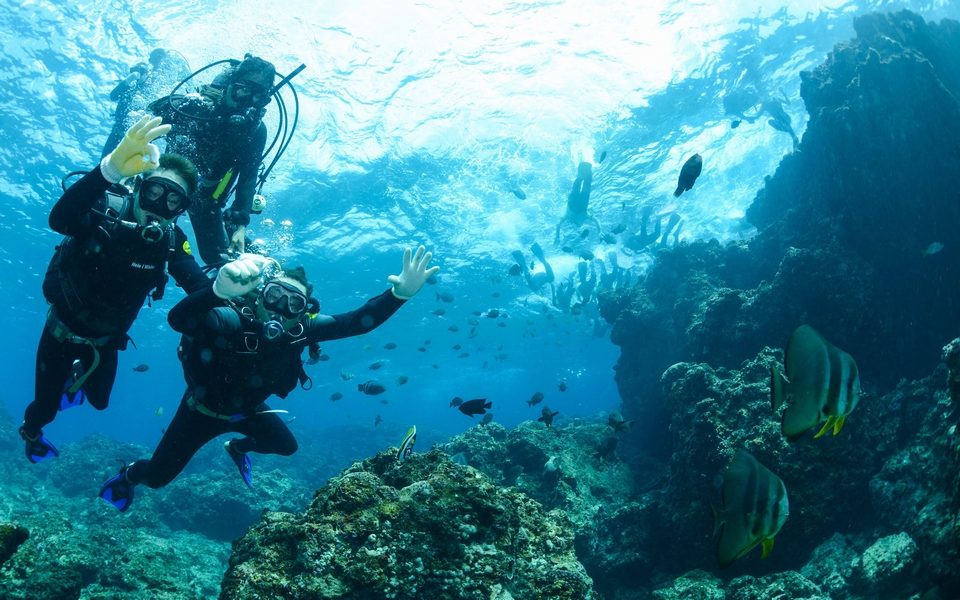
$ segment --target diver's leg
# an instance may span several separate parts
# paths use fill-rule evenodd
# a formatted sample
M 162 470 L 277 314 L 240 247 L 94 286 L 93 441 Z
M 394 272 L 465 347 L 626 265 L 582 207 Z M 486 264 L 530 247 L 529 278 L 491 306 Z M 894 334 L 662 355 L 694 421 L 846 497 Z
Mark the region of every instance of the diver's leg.
M 26 407 L 24 415 L 24 430 L 30 437 L 35 437 L 43 427 L 54 420 L 58 411 L 65 382 L 70 375 L 74 359 L 82 357 L 89 361 L 86 352 L 90 352 L 87 346 L 58 341 L 53 337 L 48 328 L 44 327 L 37 350 L 35 377 L 35 393 L 33 401 Z
M 263 454 L 276 454 L 284 456 L 290 456 L 298 450 L 298 443 L 284 422 L 277 413 L 268 413 L 264 414 L 256 414 L 235 424 L 233 430 L 242 433 L 245 437 L 233 440 L 231 444 L 231 449 L 236 452 L 243 453 L 253 452 Z M 266 411 L 271 409 L 265 403 L 257 407 L 257 411 Z
M 230 430 L 227 421 L 203 415 L 189 408 L 185 400 L 190 391 L 188 390 L 171 422 L 150 459 L 137 461 L 127 470 L 127 479 L 134 484 L 143 483 L 152 488 L 157 488 L 165 486 L 178 476 L 198 450 L 210 440 Z
M 540 261 L 544 268 L 546 277 L 543 283 L 551 283 L 555 280 L 555 276 L 551 266 L 547 260 L 541 247 L 536 241 L 530 248 L 531 249 L 536 258 Z
M 199 193 L 194 195 L 191 207 L 188 211 L 197 247 L 201 260 L 207 265 L 221 263 L 225 259 L 220 255 L 226 252 L 227 241 L 222 214 L 218 205 L 206 194 Z
M 84 382 L 83 387 L 87 400 L 96 410 L 103 410 L 107 408 L 117 372 L 118 350 L 115 346 L 108 346 L 99 349 L 100 363 Z M 82 364 L 89 365 L 89 359 Z

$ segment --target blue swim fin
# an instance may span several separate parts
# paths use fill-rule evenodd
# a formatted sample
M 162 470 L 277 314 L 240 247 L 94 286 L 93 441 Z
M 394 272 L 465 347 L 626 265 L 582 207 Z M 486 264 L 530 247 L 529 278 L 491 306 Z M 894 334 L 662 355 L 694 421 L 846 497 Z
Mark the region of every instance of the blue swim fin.
M 19 433 L 25 444 L 25 452 L 26 456 L 31 463 L 38 463 L 46 459 L 60 456 L 58 451 L 43 435 L 41 430 L 36 435 L 32 437 L 28 436 L 23 425 L 19 429 Z
M 85 402 L 85 395 L 82 387 L 75 390 L 71 391 L 77 380 L 84 373 L 83 365 L 79 359 L 74 361 L 70 375 L 64 385 L 64 391 L 60 402 L 59 411 L 63 411 L 74 407 L 79 406 Z
M 233 450 L 231 444 L 235 440 L 229 440 L 223 445 L 231 459 L 237 467 L 244 482 L 250 489 L 253 489 L 252 482 L 252 462 L 247 453 L 241 453 Z
M 107 481 L 101 489 L 99 497 L 103 499 L 112 505 L 121 512 L 125 512 L 133 502 L 135 489 L 135 485 L 128 480 L 126 475 L 128 466 L 124 466 L 119 473 Z

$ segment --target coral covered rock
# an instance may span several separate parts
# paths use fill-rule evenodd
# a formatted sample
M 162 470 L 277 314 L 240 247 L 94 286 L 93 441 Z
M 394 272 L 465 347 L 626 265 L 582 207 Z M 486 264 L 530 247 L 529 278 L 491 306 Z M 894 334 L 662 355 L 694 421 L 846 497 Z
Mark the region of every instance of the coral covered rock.
M 579 599 L 595 598 L 591 581 L 574 554 L 572 529 L 560 511 L 545 513 L 539 504 L 516 490 L 499 488 L 476 469 L 452 462 L 444 452 L 434 450 L 399 463 L 390 451 L 353 466 L 319 490 L 305 514 L 269 513 L 261 523 L 236 542 L 229 569 L 222 583 L 222 599 L 278 598 L 418 598 L 459 598 L 485 600 L 490 598 Z
M 0 564 L 2 564 L 14 554 L 23 542 L 27 540 L 29 536 L 29 531 L 25 528 L 19 525 L 12 523 L 0 523 Z
M 900 591 L 904 582 L 916 573 L 918 566 L 918 546 L 908 534 L 902 532 L 882 538 L 866 549 L 857 564 L 859 574 L 871 594 L 879 597 L 889 595 L 883 592 L 895 589 Z

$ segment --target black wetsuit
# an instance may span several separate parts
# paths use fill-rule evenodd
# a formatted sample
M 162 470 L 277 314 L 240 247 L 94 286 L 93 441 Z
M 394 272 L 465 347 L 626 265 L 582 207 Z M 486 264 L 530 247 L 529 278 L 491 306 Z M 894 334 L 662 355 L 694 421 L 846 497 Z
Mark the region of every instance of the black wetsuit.
M 207 287 L 210 282 L 190 254 L 185 234 L 173 224 L 159 241 L 147 242 L 138 231 L 114 224 L 101 214 L 109 207 L 104 193 L 110 186 L 98 166 L 69 188 L 50 211 L 49 223 L 52 229 L 67 236 L 57 248 L 42 283 L 44 296 L 51 305 L 51 312 L 39 342 L 36 365 L 35 397 L 25 410 L 25 431 L 32 436 L 56 417 L 65 383 L 71 372 L 74 360 L 79 359 L 87 370 L 91 365 L 94 354 L 92 345 L 78 339 L 88 339 L 96 345 L 100 361 L 82 386 L 91 405 L 100 410 L 107 407 L 117 369 L 117 351 L 126 348 L 127 333 L 149 293 L 166 283 L 166 269 L 178 284 L 188 292 Z M 128 202 L 123 219 L 133 223 L 132 202 Z
M 208 288 L 190 295 L 170 310 L 169 321 L 174 329 L 184 334 L 178 350 L 188 387 L 177 412 L 150 459 L 138 461 L 127 470 L 127 479 L 134 484 L 143 483 L 153 488 L 162 487 L 174 479 L 203 445 L 223 433 L 236 432 L 247 436 L 230 444 L 234 451 L 289 455 L 297 451 L 297 442 L 282 419 L 270 411 L 265 402 L 272 394 L 285 398 L 304 376 L 300 355 L 310 343 L 362 335 L 385 322 L 405 302 L 394 297 L 389 290 L 370 300 L 357 310 L 337 315 L 304 316 L 299 324 L 276 340 L 268 341 L 261 334 L 261 324 L 240 317 L 238 311 L 220 299 Z
M 192 198 L 189 213 L 201 259 L 207 264 L 214 264 L 224 261 L 220 255 L 227 250 L 228 244 L 224 221 L 231 229 L 249 224 L 253 197 L 256 191 L 258 172 L 266 142 L 267 130 L 255 108 L 249 116 L 225 114 L 220 106 L 204 96 L 186 99 L 174 97 L 175 111 L 169 96 L 156 101 L 148 107 L 152 114 L 163 118 L 163 122 L 173 124 L 174 128 L 166 137 L 166 151 L 180 154 L 190 159 L 196 166 L 200 174 L 200 183 Z M 222 211 L 229 197 L 230 186 L 235 185 L 234 200 L 229 211 Z

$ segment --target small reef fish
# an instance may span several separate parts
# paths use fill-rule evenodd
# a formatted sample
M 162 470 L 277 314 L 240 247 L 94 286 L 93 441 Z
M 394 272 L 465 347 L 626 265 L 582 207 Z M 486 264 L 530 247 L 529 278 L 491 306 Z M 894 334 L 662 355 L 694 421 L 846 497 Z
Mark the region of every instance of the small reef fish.
M 475 399 L 462 402 L 457 408 L 464 414 L 471 417 L 478 414 L 485 414 L 486 410 L 492 408 L 492 402 L 487 401 L 485 398 Z
M 773 549 L 774 539 L 789 515 L 787 492 L 783 481 L 744 450 L 738 450 L 724 472 L 722 484 L 723 507 L 719 512 L 714 508 L 715 530 L 720 532 L 716 553 L 720 568 L 725 568 L 749 552 L 758 545 L 762 545 L 762 558 L 767 558 Z
M 160 417 L 162 417 L 164 413 L 164 409 L 162 406 L 158 406 L 155 410 L 155 416 Z
M 330 400 L 335 402 L 343 398 L 343 394 L 341 392 L 337 391 L 338 392 L 333 392 L 330 396 Z
M 620 418 L 615 415 L 609 415 L 607 424 L 617 433 L 629 431 L 633 420 L 624 420 Z
M 370 380 L 358 385 L 358 390 L 367 395 L 375 396 L 385 392 L 386 388 L 381 384 L 373 380 Z
M 702 159 L 699 154 L 695 154 L 687 160 L 682 167 L 678 180 L 678 185 L 674 193 L 675 198 L 679 196 L 684 192 L 691 189 L 702 170 Z
M 525 200 L 527 197 L 526 193 L 518 187 L 515 187 L 510 190 L 512 194 L 516 197 L 521 200 Z
M 382 368 L 384 366 L 385 362 L 381 360 L 377 360 L 369 365 L 368 368 L 371 370 L 378 370 Z
M 614 234 L 618 234 L 622 233 L 627 230 L 625 229 L 627 228 L 625 224 L 621 223 L 613 227 L 610 231 L 610 233 Z
M 342 380 L 347 381 L 348 381 L 354 377 L 354 374 L 351 372 L 343 370 L 340 371 L 340 376 Z
M 938 253 L 944 249 L 944 246 L 941 242 L 933 242 L 924 250 L 923 255 L 928 256 L 933 255 Z
M 496 318 L 500 316 L 500 311 L 497 309 L 490 309 L 486 314 L 487 319 L 488 318 Z
M 534 406 L 538 404 L 543 401 L 544 397 L 543 393 L 539 391 L 536 391 L 527 402 L 528 406 Z
M 392 350 L 397 348 L 397 344 L 392 342 L 389 342 L 384 345 L 384 349 L 387 350 Z
M 558 385 L 558 388 L 560 392 L 565 392 L 568 388 L 568 387 L 567 383 L 563 380 L 561 380 Z
M 735 119 L 733 120 L 732 120 L 730 125 L 731 129 L 734 129 L 738 127 L 742 122 L 743 121 L 739 119 Z
M 459 354 L 457 358 L 460 359 L 466 358 L 470 356 L 470 353 L 468 352 L 463 352 Z
M 486 413 L 481 421 L 481 425 L 488 425 L 489 423 L 493 421 L 493 414 L 491 413 Z
M 446 309 L 442 308 L 438 308 L 431 311 L 432 314 L 438 316 L 442 316 L 446 313 Z
M 782 432 L 789 440 L 793 441 L 815 426 L 823 424 L 814 438 L 819 438 L 832 428 L 835 436 L 843 427 L 846 418 L 854 409 L 858 402 L 860 390 L 858 367 L 850 355 L 834 346 L 808 325 L 802 325 L 795 330 L 789 340 L 785 351 L 784 372 L 779 372 L 775 367 L 771 367 L 771 405 L 776 412 L 785 402 L 787 406 L 782 417 Z
M 603 151 L 602 151 L 599 157 L 597 163 L 601 165 L 607 156 L 607 151 L 605 150 Z
M 451 325 L 448 327 L 448 331 L 453 332 L 455 333 L 459 331 L 459 327 L 455 325 Z
M 399 462 L 402 462 L 412 454 L 414 445 L 416 441 L 417 430 L 414 424 L 406 433 L 399 446 L 396 457 Z
M 419 352 L 426 352 L 427 350 L 427 348 L 423 346 L 421 346 L 417 348 L 418 353 Z
M 555 416 L 559 414 L 559 411 L 551 411 L 548 406 L 544 406 L 541 412 L 541 416 L 536 420 L 543 422 L 547 427 L 551 427 Z
M 383 420 L 380 415 L 376 415 L 376 417 L 374 423 L 374 427 L 380 426 L 378 425 L 383 422 Z
M 396 381 L 398 385 L 402 385 L 406 384 L 409 380 L 409 376 L 401 375 L 397 377 Z
M 451 293 L 447 292 L 437 292 L 436 297 L 437 301 L 441 301 L 446 303 L 450 303 L 454 302 L 455 298 Z
M 454 350 L 457 351 L 461 350 L 462 346 L 460 344 L 456 344 L 452 346 L 453 351 Z
M 149 370 L 149 365 L 145 363 L 142 363 L 132 368 L 133 371 L 138 372 L 145 372 Z

